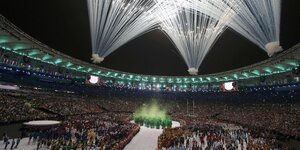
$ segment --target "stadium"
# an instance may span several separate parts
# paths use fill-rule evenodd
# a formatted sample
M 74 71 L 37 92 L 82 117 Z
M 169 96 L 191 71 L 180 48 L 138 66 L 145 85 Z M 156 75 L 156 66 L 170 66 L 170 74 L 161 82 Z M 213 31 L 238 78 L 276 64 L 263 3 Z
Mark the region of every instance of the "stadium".
M 81 49 L 77 51 L 57 50 L 42 37 L 49 37 L 46 30 L 40 30 L 39 34 L 30 32 L 26 26 L 34 26 L 26 18 L 24 22 L 17 20 L 23 17 L 21 13 L 29 5 L 40 6 L 32 1 L 20 3 L 14 11 L 13 6 L 19 2 L 13 1 L 0 2 L 0 133 L 4 137 L 0 141 L 0 149 L 18 149 L 25 150 L 42 149 L 127 150 L 152 150 L 227 149 L 231 150 L 262 149 L 300 149 L 300 60 L 299 25 L 296 1 L 257 0 L 236 2 L 229 0 L 225 0 L 221 3 L 210 0 L 110 0 L 81 0 L 76 8 L 86 7 L 82 11 L 85 17 L 84 24 L 88 24 L 90 51 Z M 83 43 L 71 40 L 72 32 L 61 37 L 54 36 L 60 44 L 68 36 L 70 43 L 77 46 Z M 156 38 L 172 46 L 172 50 L 166 51 L 164 46 L 154 42 Z M 219 53 L 213 52 L 240 48 L 246 49 L 236 55 L 231 51 Z M 149 52 L 144 42 L 157 46 L 158 50 Z M 222 68 L 222 62 L 230 62 L 236 66 Z M 132 57 L 128 49 L 137 47 Z M 49 9 L 58 3 L 49 2 Z M 226 37 L 238 37 L 230 42 Z M 292 22 L 285 18 L 292 18 L 298 22 Z M 24 16 L 32 14 L 24 11 Z M 81 26 L 79 22 L 71 26 Z M 156 61 L 156 66 L 148 63 Z M 49 33 L 61 29 L 52 29 Z M 161 60 L 164 54 L 168 56 Z M 40 34 L 43 42 L 38 38 Z

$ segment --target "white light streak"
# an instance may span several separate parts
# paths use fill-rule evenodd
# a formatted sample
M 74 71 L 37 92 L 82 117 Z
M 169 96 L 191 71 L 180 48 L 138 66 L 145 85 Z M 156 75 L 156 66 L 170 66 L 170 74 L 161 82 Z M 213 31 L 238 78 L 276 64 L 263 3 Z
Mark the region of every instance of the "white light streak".
M 152 17 L 149 13 L 145 13 L 154 5 L 151 1 L 147 0 L 87 0 L 88 7 L 89 11 L 90 24 L 92 44 L 93 54 L 92 59 L 94 63 L 101 63 L 104 59 L 107 56 L 123 45 L 145 33 L 148 32 L 156 27 L 158 23 Z

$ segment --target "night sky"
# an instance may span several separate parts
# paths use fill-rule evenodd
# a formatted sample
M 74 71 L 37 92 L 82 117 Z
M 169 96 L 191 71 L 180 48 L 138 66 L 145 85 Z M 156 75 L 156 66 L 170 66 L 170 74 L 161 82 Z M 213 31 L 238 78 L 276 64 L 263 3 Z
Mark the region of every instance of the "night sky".
M 89 27 L 88 11 L 86 4 L 86 0 L 0 0 L 0 13 L 28 34 L 47 45 L 66 54 L 84 61 L 90 62 L 91 50 L 91 43 Z M 127 72 L 154 75 L 188 75 L 187 67 L 176 49 L 164 34 L 160 30 L 155 30 L 144 35 L 128 43 L 107 57 L 100 66 Z M 199 74 L 206 74 L 229 70 L 249 65 L 263 60 L 268 58 L 266 53 L 250 42 L 233 31 L 227 30 L 220 38 L 208 54 L 199 69 Z M 300 42 L 300 0 L 283 0 L 281 31 L 281 44 L 285 50 Z

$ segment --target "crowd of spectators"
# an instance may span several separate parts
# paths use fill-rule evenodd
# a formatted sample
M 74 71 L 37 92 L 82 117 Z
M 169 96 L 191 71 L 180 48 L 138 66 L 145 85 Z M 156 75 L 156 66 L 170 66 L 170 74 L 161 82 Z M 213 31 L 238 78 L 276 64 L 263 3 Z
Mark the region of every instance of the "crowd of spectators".
M 120 150 L 124 148 L 138 132 L 140 128 L 137 124 L 130 123 L 128 120 L 128 115 L 111 113 L 102 113 L 104 114 L 90 115 L 80 115 L 70 116 L 66 118 L 60 125 L 50 126 L 46 126 L 39 128 L 34 128 L 29 126 L 24 129 L 28 134 L 29 138 L 28 145 L 33 145 L 37 147 L 37 149 L 45 148 L 53 150 L 62 149 L 66 150 L 77 149 L 101 149 Z M 6 133 L 3 134 L 3 138 L 5 146 L 5 149 L 16 149 L 22 138 L 13 139 L 9 139 Z
M 162 107 L 168 110 L 168 111 L 174 118 L 184 120 L 187 124 L 199 121 L 214 120 L 228 122 L 250 127 L 263 128 L 291 136 L 300 137 L 300 122 L 299 118 L 300 114 L 300 103 L 296 100 L 288 100 L 291 94 L 295 95 L 295 90 L 293 93 L 289 92 L 280 93 L 276 92 L 263 93 L 255 92 L 245 94 L 233 93 L 215 94 L 218 99 L 198 100 L 177 100 L 163 99 L 159 97 L 154 98 Z M 53 112 L 58 115 L 65 116 L 83 114 L 90 114 L 101 113 L 109 111 L 112 112 L 129 113 L 133 112 L 144 104 L 149 102 L 149 99 L 137 97 L 126 97 L 112 96 L 108 97 L 92 96 L 88 96 L 40 91 L 12 91 L 8 92 L 2 90 L 0 93 L 1 103 L 0 107 L 2 107 L 1 111 L 0 122 L 4 123 L 8 122 L 24 120 L 30 120 L 48 118 L 54 115 L 40 111 L 39 108 Z M 284 98 L 273 99 L 269 99 L 270 95 L 280 95 Z
M 69 95 L 70 96 L 62 95 L 59 96 L 55 95 L 45 95 L 41 100 L 36 98 L 33 102 L 36 107 L 42 108 L 54 112 L 63 116 L 75 115 L 82 114 L 99 113 L 103 112 L 103 111 L 99 102 L 95 101 L 91 101 L 84 98 L 79 98 Z
M 104 112 L 99 102 L 86 100 L 85 98 L 79 97 L 79 98 L 71 94 L 67 95 L 59 93 L 46 92 L 26 91 L 14 91 L 0 90 L 0 98 L 1 116 L 0 122 L 4 123 L 7 122 L 7 123 L 17 121 L 22 121 L 40 119 L 46 119 L 50 117 L 54 117 L 56 115 L 66 116 L 73 115 L 82 114 L 99 113 Z M 46 112 L 41 111 L 40 109 L 47 110 Z M 47 113 L 47 112 L 52 112 L 51 114 Z
M 194 106 L 190 104 L 189 109 L 186 108 L 182 110 L 179 109 L 175 110 L 178 113 L 173 113 L 173 117 L 183 119 L 188 125 L 194 122 L 212 120 L 223 122 L 233 123 L 249 127 L 262 128 L 268 130 L 277 132 L 282 134 L 296 137 L 300 138 L 300 126 L 299 117 L 300 113 L 299 109 L 300 105 L 299 103 L 290 104 L 268 103 L 247 103 L 243 104 L 235 103 L 223 103 L 219 101 L 212 101 L 208 103 L 195 103 Z
M 276 139 L 280 136 L 291 138 L 300 138 L 300 103 L 297 99 L 299 98 L 299 91 L 295 90 L 279 91 L 272 90 L 268 91 L 258 91 L 236 92 L 227 93 L 223 92 L 201 93 L 160 93 L 154 92 L 153 97 L 162 108 L 165 108 L 174 120 L 179 120 L 181 124 L 189 126 L 197 123 L 210 121 L 230 123 L 238 125 L 248 129 L 262 133 L 270 133 L 267 138 Z M 93 95 L 84 95 L 73 93 L 68 93 L 43 90 L 37 90 L 26 88 L 26 90 L 16 90 L 12 91 L 0 90 L 0 122 L 3 123 L 41 119 L 48 119 L 53 117 L 64 116 L 64 118 L 81 115 L 83 121 L 84 115 L 88 116 L 95 114 L 100 115 L 108 113 L 119 114 L 126 114 L 127 118 L 127 124 L 131 118 L 131 115 L 127 115 L 132 113 L 144 104 L 148 104 L 151 99 L 146 96 L 144 99 L 141 92 L 137 92 L 135 98 L 130 91 L 122 92 L 130 95 L 117 95 L 117 91 L 107 94 L 102 95 L 97 94 Z M 60 140 L 53 140 L 61 144 Z M 247 143 L 249 147 L 252 143 Z M 186 131 L 185 127 L 183 130 Z
M 28 144 L 37 144 L 38 148 L 46 147 L 50 149 L 61 149 L 59 148 L 68 149 L 87 149 L 94 148 L 107 149 L 111 149 L 118 150 L 124 148 L 127 144 L 139 130 L 139 126 L 134 124 L 122 121 L 120 118 L 112 117 L 115 114 L 105 114 L 101 115 L 83 115 L 69 117 L 64 121 L 62 125 L 45 130 L 31 131 L 30 134 Z
M 31 107 L 30 100 L 26 97 L 23 95 L 19 94 L 19 92 L 10 92 L 1 90 L 0 93 L 0 124 L 5 124 L 14 122 L 31 120 L 40 119 L 45 119 L 50 117 L 52 116 L 48 114 L 35 109 Z
M 161 149 L 175 150 L 194 149 L 221 149 L 236 150 L 259 149 L 265 150 L 270 149 L 286 149 L 278 141 L 267 136 L 261 132 L 258 133 L 249 129 L 238 126 L 232 124 L 228 124 L 212 122 L 208 122 L 206 123 L 199 123 L 183 127 L 180 127 L 172 129 L 164 129 L 163 134 L 159 137 L 158 148 Z

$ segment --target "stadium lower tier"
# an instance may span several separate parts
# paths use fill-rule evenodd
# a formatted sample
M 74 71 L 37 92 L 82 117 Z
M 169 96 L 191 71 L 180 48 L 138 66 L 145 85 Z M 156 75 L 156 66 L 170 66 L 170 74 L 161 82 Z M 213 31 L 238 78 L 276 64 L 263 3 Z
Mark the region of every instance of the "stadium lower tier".
M 92 86 L 71 81 L 67 79 L 55 79 L 41 75 L 34 75 L 23 72 L 16 72 L 12 73 L 9 71 L 1 71 L 0 110 L 0 123 L 1 125 L 40 119 L 54 119 L 64 121 L 71 121 L 71 124 L 79 120 L 85 123 L 84 117 L 90 117 L 95 121 L 94 115 L 98 116 L 100 121 L 110 121 L 113 123 L 124 123 L 129 125 L 130 120 L 133 120 L 133 113 L 140 108 L 154 100 L 159 106 L 159 107 L 165 109 L 168 115 L 174 120 L 180 121 L 182 127 L 177 130 L 169 132 L 167 128 L 159 139 L 158 147 L 165 148 L 181 148 L 207 146 L 209 147 L 217 144 L 224 145 L 224 141 L 219 139 L 226 139 L 227 144 L 234 142 L 236 146 L 242 146 L 247 139 L 243 137 L 246 133 L 252 136 L 251 144 L 258 148 L 268 148 L 278 144 L 277 140 L 286 140 L 291 138 L 300 140 L 300 100 L 300 83 L 266 86 L 244 87 L 238 91 L 228 92 L 223 92 L 219 90 L 212 90 L 199 92 L 185 91 L 187 92 L 165 91 L 151 91 L 117 87 L 104 86 Z M 116 146 L 121 149 L 131 138 L 123 140 L 118 135 L 114 144 L 110 143 L 104 144 L 111 148 Z M 231 124 L 234 126 L 238 126 L 238 130 L 225 130 L 220 123 Z M 217 129 L 213 132 L 207 133 L 203 129 L 193 130 L 194 127 L 205 127 L 208 123 L 211 129 Z M 67 145 L 62 141 L 54 141 L 60 145 Z M 138 131 L 132 130 L 125 127 L 128 132 L 133 133 Z M 77 143 L 87 146 L 87 141 Z M 206 138 L 206 140 L 198 141 L 199 138 Z M 88 128 L 84 131 L 87 133 L 90 128 Z M 104 120 L 101 116 L 108 117 Z M 68 124 L 64 127 L 71 127 Z M 129 134 L 133 137 L 135 134 Z M 186 143 L 195 143 L 193 145 Z M 256 143 L 264 143 L 259 145 Z
M 79 95 L 72 93 L 64 93 L 39 89 L 29 89 L 27 86 L 25 89 L 15 90 L 0 90 L 0 120 L 1 124 L 38 119 L 59 118 L 63 118 L 67 116 L 89 114 L 98 114 L 110 112 L 117 113 L 133 113 L 142 106 L 154 100 L 158 103 L 160 107 L 166 109 L 168 114 L 173 118 L 184 121 L 186 125 L 201 121 L 217 121 L 228 122 L 248 126 L 273 130 L 283 134 L 300 137 L 300 124 L 299 119 L 300 113 L 299 90 L 283 91 L 270 91 L 243 93 L 239 92 L 231 93 L 218 93 L 200 96 L 197 100 L 190 100 L 188 96 L 184 99 L 164 99 L 165 95 L 158 93 L 151 98 L 117 96 L 113 95 L 107 96 L 108 95 L 99 96 Z

